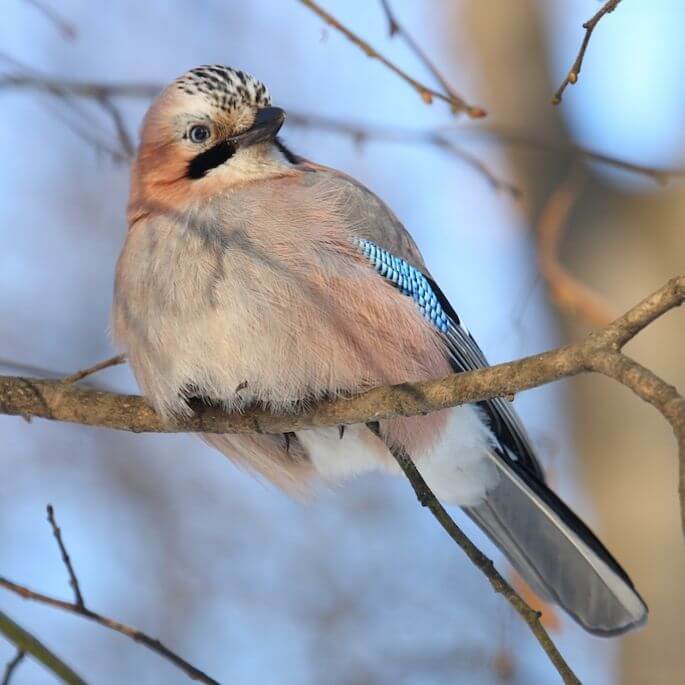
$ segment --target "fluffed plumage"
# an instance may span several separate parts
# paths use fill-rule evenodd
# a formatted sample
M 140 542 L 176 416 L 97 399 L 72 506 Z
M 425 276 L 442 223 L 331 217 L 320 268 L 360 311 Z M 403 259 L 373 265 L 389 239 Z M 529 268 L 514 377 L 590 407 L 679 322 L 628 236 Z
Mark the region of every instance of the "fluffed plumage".
M 128 235 L 117 267 L 112 331 L 128 357 L 144 394 L 165 418 L 189 413 L 188 398 L 199 397 L 233 410 L 256 403 L 280 412 L 296 411 L 306 402 L 363 391 L 376 385 L 425 380 L 487 365 L 485 357 L 431 277 L 414 242 L 396 217 L 375 195 L 348 176 L 295 157 L 276 137 L 284 113 L 271 105 L 266 87 L 245 73 L 216 65 L 195 69 L 174 82 L 160 96 L 147 115 L 133 172 Z M 381 421 L 376 432 L 365 426 L 298 431 L 295 436 L 206 435 L 202 438 L 240 465 L 263 476 L 291 493 L 303 493 L 317 477 L 333 482 L 370 470 L 400 473 L 391 451 L 400 447 L 411 456 L 439 499 L 462 507 L 497 544 L 541 596 L 557 602 L 588 630 L 601 635 L 620 633 L 644 622 L 648 610 L 625 573 L 588 528 L 548 488 L 525 431 L 509 403 L 499 399 L 416 417 Z

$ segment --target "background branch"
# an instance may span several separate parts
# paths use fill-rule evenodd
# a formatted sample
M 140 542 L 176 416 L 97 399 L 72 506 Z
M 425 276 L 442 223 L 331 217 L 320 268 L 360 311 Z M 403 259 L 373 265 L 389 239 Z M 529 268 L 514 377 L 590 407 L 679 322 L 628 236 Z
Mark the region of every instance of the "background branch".
M 11 680 L 12 676 L 16 669 L 24 659 L 26 655 L 26 652 L 20 649 L 18 649 L 15 655 L 6 665 L 2 680 L 0 685 L 9 685 Z
M 583 182 L 578 168 L 574 166 L 567 177 L 552 193 L 543 207 L 536 228 L 539 272 L 547 284 L 550 298 L 563 311 L 588 322 L 593 326 L 607 326 L 615 317 L 607 303 L 595 292 L 572 275 L 561 263 L 559 257 L 559 246 L 564 229 Z
M 124 635 L 145 646 L 173 664 L 192 679 L 210 685 L 219 685 L 219 683 L 169 649 L 158 640 L 151 637 L 139 630 L 88 609 L 82 595 L 77 577 L 62 538 L 61 532 L 55 520 L 53 508 L 48 504 L 47 510 L 49 522 L 60 551 L 62 560 L 67 570 L 75 597 L 75 601 L 71 603 L 33 591 L 27 587 L 0 576 L 0 586 L 22 597 L 78 615 Z M 30 647 L 36 639 L 26 633 L 23 642 L 17 642 L 15 638 L 18 633 L 16 626 L 6 617 L 6 623 L 2 621 L 3 616 L 0 612 L 0 631 L 4 634 L 20 648 L 33 654 L 23 643 L 27 641 Z M 64 679 L 68 684 L 82 685 L 83 681 L 74 675 L 75 680 Z
M 583 63 L 586 51 L 592 34 L 597 25 L 602 18 L 616 9 L 621 0 L 608 0 L 597 12 L 594 16 L 582 25 L 585 30 L 585 34 L 578 53 L 574 62 L 566 77 L 554 95 L 552 100 L 552 104 L 557 105 L 561 103 L 565 89 L 569 84 L 573 85 L 577 82 Z
M 599 163 L 648 177 L 662 185 L 672 178 L 685 176 L 685 168 L 661 168 L 635 163 L 570 143 L 545 140 L 531 133 L 500 127 L 456 127 L 451 125 L 425 130 L 377 125 L 300 112 L 288 109 L 288 125 L 345 136 L 360 144 L 370 141 L 398 144 L 425 145 L 435 147 L 468 163 L 482 173 L 494 188 L 506 191 L 515 196 L 520 194 L 520 190 L 510 182 L 498 178 L 482 161 L 453 142 L 447 135 L 454 135 L 462 139 L 483 139 L 549 153 L 572 152 L 580 159 Z M 93 99 L 100 104 L 104 101 L 113 106 L 112 98 L 134 98 L 151 99 L 161 92 L 162 84 L 151 83 L 119 82 L 114 83 L 78 81 L 22 73 L 0 76 L 0 90 L 17 89 L 35 90 L 60 98 L 78 98 Z M 123 161 L 130 156 L 125 147 L 115 150 L 100 140 L 85 140 L 108 154 L 116 161 Z
M 487 113 L 480 107 L 468 104 L 465 100 L 451 92 L 444 93 L 431 88 L 415 79 L 381 54 L 366 41 L 345 26 L 313 0 L 300 0 L 300 2 L 316 14 L 330 26 L 338 31 L 359 48 L 369 57 L 378 61 L 412 87 L 421 97 L 426 104 L 431 104 L 434 99 L 439 99 L 449 104 L 454 113 L 465 112 L 470 118 L 481 118 Z
M 34 636 L 17 624 L 0 610 L 0 632 L 22 652 L 29 654 L 42 664 L 63 682 L 69 685 L 87 685 L 84 680 Z M 5 671 L 3 685 L 8 683 L 14 669 L 19 664 L 16 660 L 13 666 L 11 661 Z

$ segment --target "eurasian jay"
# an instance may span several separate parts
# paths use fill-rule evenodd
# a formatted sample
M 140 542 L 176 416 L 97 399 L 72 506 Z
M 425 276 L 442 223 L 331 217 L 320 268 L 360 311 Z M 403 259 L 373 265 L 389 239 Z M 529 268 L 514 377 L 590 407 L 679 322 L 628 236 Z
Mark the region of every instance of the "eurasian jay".
M 143 393 L 166 420 L 190 413 L 189 399 L 198 397 L 233 411 L 256 404 L 277 412 L 292 412 L 317 399 L 351 395 L 379 385 L 425 380 L 487 366 L 485 357 L 429 273 L 412 238 L 389 208 L 367 188 L 340 172 L 311 163 L 289 151 L 277 135 L 285 119 L 285 111 L 272 106 L 266 86 L 245 72 L 219 65 L 196 67 L 170 84 L 153 103 L 145 117 L 137 156 L 133 164 L 127 237 L 117 265 L 113 312 L 113 334 L 128 358 Z M 380 421 L 376 424 L 303 430 L 287 435 L 203 435 L 203 439 L 236 462 L 292 493 L 302 493 L 314 480 L 339 481 L 372 470 L 401 473 L 392 453 L 399 448 L 411 457 L 430 487 L 443 502 L 458 505 L 485 531 L 540 596 L 559 604 L 588 631 L 602 636 L 621 633 L 645 622 L 648 609 L 624 571 L 594 534 L 548 487 L 527 433 L 507 399 L 495 399 L 421 416 Z

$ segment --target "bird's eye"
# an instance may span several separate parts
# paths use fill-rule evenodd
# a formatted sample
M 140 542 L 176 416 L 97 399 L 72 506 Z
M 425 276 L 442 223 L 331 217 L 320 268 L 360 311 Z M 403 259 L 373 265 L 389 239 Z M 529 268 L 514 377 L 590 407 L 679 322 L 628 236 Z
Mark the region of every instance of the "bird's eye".
M 203 125 L 196 125 L 189 128 L 188 136 L 191 142 L 199 144 L 205 142 L 210 136 L 210 130 L 207 126 Z

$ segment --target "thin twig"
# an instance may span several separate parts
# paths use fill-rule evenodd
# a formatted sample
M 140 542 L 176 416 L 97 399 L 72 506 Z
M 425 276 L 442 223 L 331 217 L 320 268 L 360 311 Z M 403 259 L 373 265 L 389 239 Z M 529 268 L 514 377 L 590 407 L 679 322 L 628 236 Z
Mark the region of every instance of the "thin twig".
M 69 685 L 86 685 L 85 681 L 70 668 L 63 660 L 58 657 L 33 635 L 17 624 L 0 610 L 0 633 L 16 646 L 18 650 L 32 656 L 63 682 Z M 11 669 L 8 677 L 9 663 L 3 681 L 3 685 L 9 682 L 11 675 Z
M 41 366 L 18 361 L 4 357 L 0 359 L 0 367 L 13 370 L 13 371 L 18 373 L 49 378 L 60 379 L 64 377 L 65 373 L 56 370 Z
M 403 449 L 393 449 L 392 454 L 409 481 L 421 505 L 428 508 L 446 532 L 465 553 L 473 564 L 485 575 L 495 592 L 502 594 L 526 623 L 566 685 L 580 685 L 580 681 L 559 652 L 540 620 L 541 614 L 531 608 L 496 569 L 492 561 L 481 552 L 463 532 L 446 511 L 423 478 L 411 458 Z
M 614 11 L 622 0 L 608 0 L 597 12 L 594 16 L 582 25 L 585 30 L 585 34 L 578 53 L 574 62 L 567 75 L 554 95 L 552 100 L 552 104 L 557 105 L 561 103 L 565 89 L 570 84 L 572 85 L 576 83 L 580 74 L 586 52 L 592 33 L 601 19 L 606 15 Z
M 465 112 L 470 118 L 482 118 L 486 113 L 483 108 L 468 104 L 463 98 L 435 90 L 416 80 L 381 54 L 366 41 L 345 26 L 313 0 L 300 0 L 301 3 L 311 10 L 330 26 L 340 32 L 351 42 L 358 47 L 369 57 L 378 61 L 412 87 L 421 97 L 426 104 L 431 104 L 434 98 L 448 103 L 454 113 Z
M 291 112 L 287 115 L 289 124 L 297 127 L 323 131 L 348 137 L 360 145 L 368 141 L 406 145 L 429 145 L 467 164 L 480 173 L 495 190 L 505 192 L 518 199 L 522 194 L 520 189 L 510 182 L 497 176 L 481 159 L 451 140 L 440 131 L 428 130 L 424 131 L 418 130 L 364 125 L 332 118 Z
M 17 651 L 15 655 L 6 665 L 1 685 L 9 685 L 13 674 L 15 670 L 25 658 L 26 652 L 21 649 L 17 649 Z
M 64 378 L 62 382 L 68 384 L 72 384 L 88 376 L 110 367 L 122 364 L 126 362 L 126 358 L 124 354 L 119 354 L 98 363 L 88 368 L 76 372 Z
M 118 107 L 105 95 L 97 99 L 101 106 L 109 115 L 115 128 L 116 133 L 122 149 L 128 158 L 132 158 L 135 153 L 135 146 L 128 132 L 122 115 Z
M 578 169 L 574 166 L 568 176 L 551 194 L 543 208 L 536 226 L 536 232 L 539 270 L 548 287 L 549 295 L 559 308 L 598 327 L 606 326 L 616 317 L 606 302 L 595 292 L 572 275 L 562 264 L 559 257 L 559 245 L 568 217 L 579 192 L 582 181 Z
M 519 131 L 505 127 L 484 127 L 480 128 L 470 127 L 459 127 L 458 132 L 461 136 L 491 137 L 497 141 L 507 144 L 545 152 L 569 152 L 578 158 L 599 163 L 633 173 L 646 176 L 661 185 L 665 185 L 672 178 L 685 176 L 685 168 L 662 168 L 645 165 L 625 160 L 568 142 L 552 141 L 540 138 L 531 133 Z
M 12 592 L 25 599 L 34 601 L 81 616 L 100 625 L 122 634 L 145 646 L 154 652 L 166 659 L 188 675 L 192 679 L 210 685 L 219 685 L 219 683 L 166 647 L 158 640 L 151 637 L 139 630 L 92 611 L 85 607 L 33 591 L 0 575 L 0 586 Z
M 439 83 L 443 89 L 453 100 L 463 102 L 462 98 L 459 97 L 441 72 L 417 42 L 414 38 L 398 20 L 392 9 L 388 0 L 381 0 L 381 5 L 387 20 L 389 33 L 391 37 L 398 35 L 402 37 L 404 41 Z M 484 113 L 477 113 L 483 117 Z
M 23 0 L 32 6 L 46 17 L 58 30 L 66 40 L 72 41 L 76 40 L 78 34 L 76 26 L 71 22 L 61 16 L 50 6 L 38 0 Z
M 72 565 L 70 557 L 67 551 L 62 538 L 61 531 L 56 522 L 52 505 L 47 505 L 47 517 L 52 529 L 53 534 L 57 542 L 63 562 L 67 570 L 69 577 L 69 583 L 74 593 L 76 603 L 80 608 L 85 608 L 85 604 L 77 577 Z

